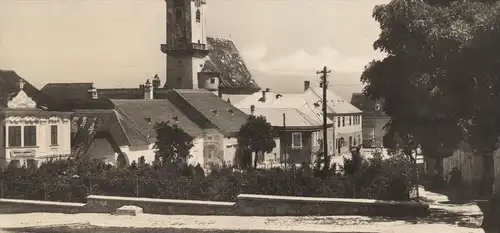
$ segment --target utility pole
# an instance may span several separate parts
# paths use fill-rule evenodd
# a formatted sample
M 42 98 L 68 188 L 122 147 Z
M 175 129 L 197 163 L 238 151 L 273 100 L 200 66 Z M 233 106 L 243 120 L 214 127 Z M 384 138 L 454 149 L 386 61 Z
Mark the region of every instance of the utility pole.
M 286 151 L 287 153 L 286 146 L 286 115 L 287 114 L 283 113 L 283 136 L 281 140 L 283 140 L 283 146 L 282 150 L 284 161 L 284 165 L 286 171 L 287 168 L 287 156 Z
M 326 66 L 321 70 L 316 72 L 318 73 L 316 74 L 321 74 L 321 85 L 323 93 L 322 103 L 323 121 L 323 142 L 324 164 L 324 168 L 325 175 L 329 168 L 329 164 L 328 145 L 328 141 L 327 120 L 327 87 L 328 85 L 327 76 L 330 72 L 331 74 L 331 70 L 328 70 Z

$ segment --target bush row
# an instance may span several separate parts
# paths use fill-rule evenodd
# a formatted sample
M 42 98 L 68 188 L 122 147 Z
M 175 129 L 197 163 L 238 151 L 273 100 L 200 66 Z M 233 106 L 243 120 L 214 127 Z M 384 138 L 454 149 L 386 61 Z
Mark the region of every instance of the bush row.
M 136 164 L 120 168 L 113 167 L 100 161 L 78 162 L 71 160 L 57 160 L 44 163 L 39 168 L 19 168 L 9 167 L 2 174 L 2 181 L 1 188 L 3 197 L 10 198 L 60 201 L 85 202 L 86 195 L 136 196 L 140 197 L 224 201 L 234 201 L 239 193 L 275 195 L 325 197 L 360 198 L 367 198 L 387 200 L 408 200 L 410 190 L 413 184 L 412 167 L 406 158 L 397 156 L 384 160 L 377 155 L 373 158 L 362 160 L 356 172 L 349 174 L 336 174 L 332 172 L 325 177 L 318 177 L 310 167 L 293 168 L 288 170 L 276 169 L 239 171 L 229 167 L 213 168 L 207 175 L 200 167 L 169 165 L 163 168 L 158 165 Z

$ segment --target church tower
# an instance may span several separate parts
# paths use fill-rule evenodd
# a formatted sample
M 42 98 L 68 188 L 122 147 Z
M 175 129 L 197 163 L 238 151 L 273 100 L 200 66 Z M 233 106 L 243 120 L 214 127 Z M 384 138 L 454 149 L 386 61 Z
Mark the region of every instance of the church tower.
M 182 89 L 198 89 L 198 72 L 200 72 L 203 66 L 205 58 L 209 52 L 207 47 L 206 30 L 204 15 L 205 0 L 166 0 L 166 8 L 167 14 L 166 21 L 166 44 L 161 44 L 161 51 L 166 54 L 167 58 L 167 81 L 164 87 Z

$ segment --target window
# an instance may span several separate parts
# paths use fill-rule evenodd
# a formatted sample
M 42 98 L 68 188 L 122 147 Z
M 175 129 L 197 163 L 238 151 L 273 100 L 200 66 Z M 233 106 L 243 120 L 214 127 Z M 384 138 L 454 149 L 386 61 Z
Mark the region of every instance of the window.
M 296 132 L 292 133 L 292 148 L 302 148 L 302 133 L 300 132 Z
M 349 147 L 351 148 L 353 145 L 353 138 L 351 135 L 349 138 Z
M 9 144 L 9 147 L 21 147 L 21 126 L 9 126 L 8 132 L 9 136 L 8 140 Z
M 341 146 L 340 139 L 337 139 L 336 142 L 336 146 L 338 154 L 340 155 L 341 151 Z
M 201 20 L 201 13 L 199 9 L 197 9 L 196 14 L 196 22 L 200 22 Z
M 337 117 L 337 126 L 340 127 L 341 127 L 341 124 L 340 117 Z
M 58 126 L 56 125 L 52 125 L 51 128 L 51 144 L 49 144 L 53 146 L 58 145 Z
M 348 116 L 348 125 L 352 125 L 352 117 L 350 116 Z
M 6 127 L 2 127 L 2 131 L 3 131 L 2 133 L 3 137 L 2 135 L 3 141 L 3 147 L 5 148 L 7 146 L 6 141 L 7 143 L 6 134 Z
M 342 127 L 346 126 L 345 125 L 345 117 L 342 117 Z
M 31 146 L 36 146 L 37 142 L 36 141 L 36 126 L 24 126 L 24 146 L 30 147 Z
M 215 84 L 215 78 L 211 78 L 210 80 L 210 84 Z

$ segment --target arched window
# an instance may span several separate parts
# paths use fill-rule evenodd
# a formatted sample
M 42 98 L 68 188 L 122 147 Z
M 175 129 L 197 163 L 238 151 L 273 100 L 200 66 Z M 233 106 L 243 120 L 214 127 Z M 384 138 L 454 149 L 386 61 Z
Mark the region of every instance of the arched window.
M 201 20 L 201 13 L 199 9 L 197 9 L 196 14 L 196 22 L 200 22 Z

